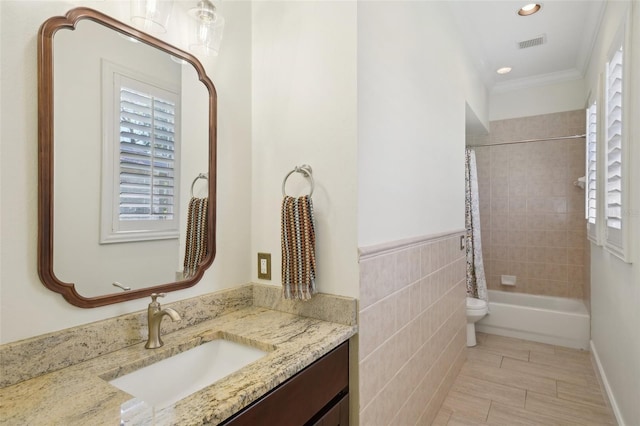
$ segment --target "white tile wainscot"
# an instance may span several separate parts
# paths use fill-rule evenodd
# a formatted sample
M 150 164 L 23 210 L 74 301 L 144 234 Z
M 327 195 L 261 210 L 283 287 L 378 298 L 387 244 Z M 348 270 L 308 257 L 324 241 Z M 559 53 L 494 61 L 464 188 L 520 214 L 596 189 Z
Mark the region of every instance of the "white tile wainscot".
M 466 270 L 464 250 L 460 250 L 461 231 L 401 241 L 360 249 L 359 363 L 360 425 L 379 424 L 430 424 L 437 412 L 466 358 L 466 322 L 465 305 L 466 289 L 465 278 Z

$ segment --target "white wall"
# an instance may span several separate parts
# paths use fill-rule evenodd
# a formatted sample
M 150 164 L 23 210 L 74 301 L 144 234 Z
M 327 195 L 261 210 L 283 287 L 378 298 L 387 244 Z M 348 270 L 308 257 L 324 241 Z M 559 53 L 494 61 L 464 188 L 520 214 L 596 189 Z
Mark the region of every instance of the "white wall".
M 0 124 L 3 124 L 3 116 L 4 114 L 3 109 L 4 103 L 2 102 L 4 89 L 3 76 L 4 74 L 2 64 L 3 59 L 2 52 L 4 44 L 0 39 Z M 3 165 L 3 132 L 0 130 L 0 165 Z M 5 252 L 4 247 L 0 245 L 0 277 L 2 277 L 3 265 L 3 253 Z M 4 201 L 3 192 L 3 175 L 0 168 L 0 202 Z M 2 209 L 0 207 L 0 238 L 2 237 L 3 217 Z M 3 303 L 3 293 L 1 290 L 1 280 L 0 282 L 0 320 Z M 0 23 L 3 23 L 2 19 L 3 13 L 1 5 L 0 6 Z M 0 321 L 0 343 L 2 342 L 1 323 Z
M 586 100 L 584 79 L 583 78 L 556 83 L 507 91 L 494 90 L 490 95 L 490 121 L 499 120 L 577 110 L 585 107 Z
M 465 101 L 473 109 L 482 122 L 488 122 L 486 91 L 463 46 L 446 2 L 359 2 L 358 10 L 358 245 L 365 246 L 464 228 L 464 177 Z
M 620 425 L 640 425 L 640 406 L 637 401 L 640 394 L 640 216 L 640 123 L 632 118 L 625 126 L 625 131 L 629 131 L 630 155 L 626 160 L 625 172 L 630 174 L 630 204 L 626 210 L 631 241 L 631 263 L 624 263 L 601 247 L 591 244 L 591 283 L 592 343 L 599 359 L 612 396 L 612 400 Z M 606 54 L 623 19 L 623 14 L 630 1 L 608 2 L 600 32 L 587 75 L 587 88 L 593 88 L 606 63 Z M 629 117 L 640 117 L 640 65 L 640 6 L 636 3 L 633 8 L 633 38 L 631 46 L 626 46 L 624 61 L 631 61 L 632 71 L 625 79 L 631 86 L 631 109 Z
M 0 5 L 2 34 L 0 38 L 1 68 L 1 113 L 0 178 L 3 182 L 0 205 L 0 343 L 5 343 L 106 318 L 145 308 L 149 301 L 144 299 L 93 309 L 76 308 L 41 284 L 36 271 L 37 236 L 37 104 L 36 37 L 40 24 L 50 16 L 60 15 L 82 2 L 44 1 L 1 1 Z M 190 289 L 170 293 L 165 300 L 170 302 L 249 282 L 250 268 L 246 253 L 250 246 L 250 231 L 246 225 L 250 220 L 250 175 L 246 169 L 251 155 L 250 92 L 251 54 L 251 4 L 247 2 L 232 2 L 224 5 L 226 28 L 220 55 L 216 60 L 207 59 L 203 62 L 218 91 L 218 177 L 217 256 L 213 266 L 205 274 L 201 282 Z M 103 2 L 87 1 L 83 3 L 124 21 L 128 20 L 128 2 Z M 186 36 L 177 29 L 186 16 L 177 11 L 172 19 L 173 29 L 162 38 L 183 48 Z
M 282 200 L 281 185 L 286 174 L 296 166 L 307 164 L 312 165 L 315 184 L 313 196 L 315 218 L 317 223 L 317 288 L 322 292 L 358 297 L 358 277 L 356 224 L 357 158 L 356 37 L 356 2 L 269 2 L 253 3 L 253 38 L 252 111 L 253 151 L 252 164 L 245 164 L 245 170 L 252 173 L 252 248 L 250 254 L 253 280 L 257 280 L 256 252 L 272 253 L 272 280 L 259 282 L 281 285 L 280 209 Z M 308 194 L 308 184 L 299 173 L 288 179 L 287 194 L 294 195 Z

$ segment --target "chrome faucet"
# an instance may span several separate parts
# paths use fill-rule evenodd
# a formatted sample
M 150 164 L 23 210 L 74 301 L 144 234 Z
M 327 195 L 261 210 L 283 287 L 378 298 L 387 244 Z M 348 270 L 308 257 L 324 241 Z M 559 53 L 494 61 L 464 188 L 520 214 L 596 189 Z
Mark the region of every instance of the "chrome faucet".
M 165 293 L 151 294 L 152 301 L 148 307 L 148 340 L 145 346 L 148 349 L 155 349 L 163 346 L 163 343 L 160 337 L 160 327 L 163 317 L 167 315 L 174 321 L 182 320 L 179 314 L 172 308 L 167 308 L 161 309 L 160 303 L 156 301 L 157 297 L 164 297 Z

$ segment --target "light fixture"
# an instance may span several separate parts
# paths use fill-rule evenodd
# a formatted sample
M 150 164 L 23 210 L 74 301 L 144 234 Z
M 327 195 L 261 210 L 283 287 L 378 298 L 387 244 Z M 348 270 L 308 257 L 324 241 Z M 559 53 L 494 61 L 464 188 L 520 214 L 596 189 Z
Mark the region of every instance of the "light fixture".
M 542 8 L 541 4 L 535 3 L 529 3 L 517 11 L 518 15 L 523 16 L 528 16 L 536 13 Z
M 167 30 L 167 26 L 173 5 L 173 0 L 130 0 L 131 19 L 132 23 L 137 27 L 147 32 L 156 33 L 165 33 Z
M 502 67 L 495 71 L 499 74 L 506 74 L 510 72 L 511 72 L 512 68 L 510 67 Z
M 189 10 L 189 14 L 194 18 L 192 34 L 190 38 L 189 49 L 200 54 L 217 56 L 220 48 L 225 23 L 224 19 L 216 9 L 215 5 L 209 0 L 199 0 L 196 7 Z

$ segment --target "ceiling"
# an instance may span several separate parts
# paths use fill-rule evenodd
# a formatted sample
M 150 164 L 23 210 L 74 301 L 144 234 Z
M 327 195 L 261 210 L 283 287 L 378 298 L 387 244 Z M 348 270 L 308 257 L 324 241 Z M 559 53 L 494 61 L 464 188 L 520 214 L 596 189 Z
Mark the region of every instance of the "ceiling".
M 542 8 L 537 14 L 521 17 L 516 12 L 530 0 L 516 1 L 511 0 L 495 1 L 456 1 L 449 2 L 464 40 L 488 90 L 492 92 L 499 92 L 580 78 L 584 76 L 603 12 L 605 0 L 574 0 L 570 1 L 548 0 L 541 2 Z M 545 43 L 519 50 L 518 42 L 534 39 L 540 36 L 544 36 Z M 501 75 L 496 73 L 497 68 L 512 67 L 511 73 Z

